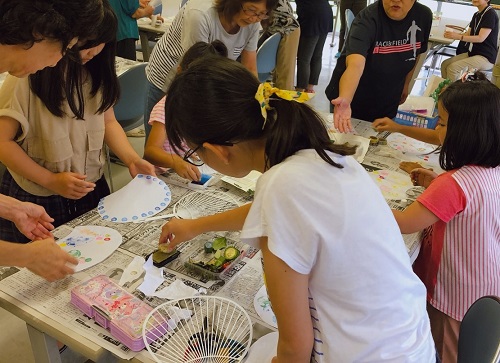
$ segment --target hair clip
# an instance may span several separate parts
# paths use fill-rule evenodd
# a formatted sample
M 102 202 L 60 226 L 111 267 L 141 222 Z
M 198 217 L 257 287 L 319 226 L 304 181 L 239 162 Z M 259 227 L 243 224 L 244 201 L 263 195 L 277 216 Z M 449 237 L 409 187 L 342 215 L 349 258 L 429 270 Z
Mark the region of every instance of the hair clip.
M 478 79 L 476 73 L 479 70 L 476 68 L 472 68 L 466 67 L 465 69 L 461 71 L 459 79 L 463 82 L 470 81 L 474 81 Z
M 296 91 L 282 90 L 272 86 L 269 82 L 265 82 L 260 84 L 256 93 L 255 98 L 259 103 L 264 121 L 262 128 L 263 131 L 267 121 L 267 110 L 270 110 L 269 101 L 270 97 L 274 94 L 280 98 L 285 100 L 298 102 L 302 103 L 312 98 L 314 94 L 303 92 Z

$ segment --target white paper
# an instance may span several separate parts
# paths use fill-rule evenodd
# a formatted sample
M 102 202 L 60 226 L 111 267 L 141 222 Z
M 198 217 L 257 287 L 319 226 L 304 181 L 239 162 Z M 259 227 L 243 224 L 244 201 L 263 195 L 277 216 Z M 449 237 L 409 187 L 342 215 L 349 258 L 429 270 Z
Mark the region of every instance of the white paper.
M 147 296 L 153 296 L 156 290 L 164 281 L 162 274 L 162 270 L 154 266 L 152 259 L 152 255 L 150 255 L 148 259 L 143 265 L 145 272 L 146 270 L 143 283 L 137 288 Z
M 184 284 L 181 279 L 177 279 L 166 287 L 154 293 L 153 295 L 160 298 L 172 300 L 176 299 L 187 298 L 195 296 L 199 294 L 197 290 L 191 287 Z
M 337 144 L 342 144 L 347 143 L 352 146 L 357 146 L 355 154 L 352 156 L 360 163 L 362 163 L 367 152 L 369 147 L 369 139 L 358 135 L 352 134 L 348 134 L 329 131 L 329 135 L 331 139 Z
M 133 222 L 142 220 L 152 216 L 164 210 L 169 204 L 171 200 L 171 191 L 164 181 L 156 177 L 148 175 L 138 174 L 133 180 L 124 187 L 119 190 L 100 200 L 98 207 L 98 212 L 104 220 L 119 223 Z
M 140 256 L 135 256 L 131 263 L 127 266 L 122 275 L 118 284 L 122 287 L 125 283 L 129 283 L 133 281 L 139 277 L 144 271 L 143 264 L 144 266 L 144 258 Z
M 246 192 L 251 191 L 255 191 L 256 185 L 258 178 L 263 174 L 253 169 L 248 175 L 242 178 L 238 178 L 227 176 L 222 176 L 221 180 L 233 186 Z
M 248 354 L 247 358 L 242 362 L 247 363 L 271 363 L 273 357 L 277 355 L 277 347 L 279 336 L 278 332 L 273 332 L 259 338 L 251 347 Z

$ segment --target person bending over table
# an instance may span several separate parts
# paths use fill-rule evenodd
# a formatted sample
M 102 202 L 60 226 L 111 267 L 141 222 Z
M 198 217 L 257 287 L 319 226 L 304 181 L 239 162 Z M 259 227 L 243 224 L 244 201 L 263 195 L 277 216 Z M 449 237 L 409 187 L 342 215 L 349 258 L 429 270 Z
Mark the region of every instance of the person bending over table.
M 83 3 L 79 0 L 48 0 L 44 1 L 22 0 L 13 1 L 0 0 L 0 69 L 0 73 L 7 72 L 14 76 L 25 77 L 46 67 L 55 65 L 63 56 L 66 51 L 74 46 L 79 38 L 84 39 L 93 33 L 92 25 L 102 20 L 102 0 L 90 0 Z M 33 272 L 50 281 L 62 278 L 73 271 L 66 263 L 76 264 L 77 260 L 59 248 L 55 243 L 53 237 L 49 231 L 53 229 L 52 220 L 43 207 L 27 202 L 23 202 L 0 194 L 0 217 L 14 222 L 16 228 L 30 240 L 41 239 L 25 246 L 0 240 L 0 266 L 9 266 L 26 267 Z
M 172 24 L 153 49 L 146 71 L 148 86 L 145 102 L 144 124 L 146 133 L 146 142 L 150 131 L 149 119 L 152 109 L 165 94 L 171 81 L 176 74 L 179 61 L 187 49 L 197 41 L 203 41 L 209 43 L 217 39 L 223 42 L 228 49 L 228 58 L 235 59 L 241 56 L 241 63 L 257 75 L 256 52 L 261 20 L 269 18 L 271 11 L 276 7 L 278 0 L 190 0 L 179 11 Z
M 360 164 L 351 156 L 355 149 L 346 145 L 332 144 L 321 117 L 303 102 L 309 98 L 308 94 L 276 89 L 268 83 L 260 84 L 256 77 L 237 61 L 215 56 L 212 61 L 197 60 L 186 70 L 177 75 L 170 86 L 165 108 L 167 133 L 170 143 L 179 148 L 184 140 L 191 149 L 185 155 L 186 159 L 195 152 L 209 166 L 226 175 L 243 177 L 253 170 L 264 172 L 258 181 L 253 203 L 227 212 L 192 220 L 173 219 L 163 227 L 160 242 L 170 242 L 170 248 L 203 232 L 214 230 L 241 230 L 242 241 L 261 248 L 267 290 L 277 319 L 279 335 L 277 355 L 272 362 L 310 362 L 399 361 L 425 363 L 436 362 L 436 356 L 425 306 L 425 288 L 413 272 L 404 243 L 392 214 L 381 193 Z M 351 207 L 363 204 L 363 209 Z
M 139 157 L 128 141 L 124 132 L 114 116 L 113 108 L 119 93 L 115 67 L 116 18 L 108 2 L 104 0 L 105 12 L 103 21 L 95 28 L 96 36 L 81 46 L 78 54 L 65 58 L 54 67 L 45 69 L 23 80 L 8 76 L 0 90 L 0 160 L 9 169 L 4 175 L 0 189 L 2 193 L 43 206 L 54 219 L 53 225 L 57 227 L 95 208 L 101 198 L 109 194 L 109 189 L 103 173 L 106 160 L 103 142 L 127 165 L 132 176 L 141 173 L 154 175 L 154 166 Z M 20 243 L 28 241 L 10 221 L 0 220 L 0 237 Z
M 371 122 L 378 118 L 385 117 L 394 118 L 397 112 L 398 105 L 405 101 L 410 90 L 408 89 L 419 55 L 426 52 L 432 21 L 432 13 L 430 9 L 414 0 L 381 0 L 370 5 L 360 12 L 353 22 L 340 57 L 333 72 L 330 82 L 325 91 L 327 98 L 331 101 L 334 111 L 334 126 L 343 133 L 351 130 L 351 117 Z
M 200 180 L 201 173 L 197 165 L 197 161 L 190 162 L 182 159 L 173 149 L 167 139 L 165 124 L 165 105 L 166 95 L 155 106 L 152 111 L 149 123 L 152 126 L 151 131 L 146 143 L 144 153 L 144 158 L 160 168 L 173 168 L 178 175 L 184 178 L 194 181 Z M 205 56 L 216 55 L 227 57 L 227 49 L 221 41 L 217 40 L 210 43 L 202 42 L 197 42 L 186 51 L 178 67 L 178 72 L 187 69 L 192 62 L 197 59 Z M 183 150 L 190 149 L 185 145 L 183 145 Z M 193 157 L 191 160 L 198 160 Z M 164 170 L 159 171 L 164 172 Z
M 403 234 L 425 230 L 419 255 L 414 264 L 414 270 L 427 287 L 428 310 L 434 339 L 443 363 L 456 363 L 457 358 L 460 324 L 469 307 L 479 298 L 488 295 L 500 296 L 500 220 L 497 215 L 500 208 L 500 122 L 497 115 L 500 105 L 500 90 L 488 80 L 473 78 L 473 81 L 457 81 L 447 87 L 440 96 L 438 104 L 439 120 L 436 129 L 441 145 L 440 166 L 445 172 L 439 175 L 426 169 L 417 169 L 411 172 L 413 183 L 427 188 L 417 199 L 403 211 L 392 211 Z
M 441 73 L 443 78 L 447 78 L 453 81 L 457 80 L 464 69 L 491 70 L 496 61 L 498 49 L 498 42 L 499 20 L 496 11 L 489 5 L 491 1 L 483 0 L 473 0 L 472 4 L 477 7 L 478 11 L 473 15 L 469 28 L 466 33 L 459 33 L 451 31 L 446 31 L 443 36 L 450 39 L 463 41 L 467 50 L 463 53 L 450 58 L 442 62 L 441 67 Z

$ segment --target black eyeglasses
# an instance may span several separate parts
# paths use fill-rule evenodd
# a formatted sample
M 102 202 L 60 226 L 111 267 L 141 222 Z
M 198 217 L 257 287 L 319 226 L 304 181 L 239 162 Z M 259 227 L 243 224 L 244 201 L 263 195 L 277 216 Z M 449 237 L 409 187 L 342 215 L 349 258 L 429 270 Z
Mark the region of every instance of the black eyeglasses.
M 202 147 L 202 143 L 193 149 L 190 149 L 186 151 L 183 157 L 183 160 L 195 166 L 200 166 L 204 165 L 204 161 L 200 159 L 197 155 L 195 157 L 195 153 Z M 218 144 L 216 145 L 227 146 L 233 146 L 234 144 L 235 143 L 228 142 L 224 142 L 222 143 L 216 143 Z
M 269 17 L 268 12 L 260 13 L 257 12 L 253 10 L 243 8 L 243 6 L 241 6 L 242 9 L 246 16 L 256 17 L 261 20 L 268 19 Z
M 202 166 L 204 163 L 199 157 L 195 156 L 196 151 L 198 151 L 201 146 L 202 145 L 199 145 L 193 149 L 190 149 L 186 151 L 183 157 L 183 160 L 193 165 L 198 166 Z

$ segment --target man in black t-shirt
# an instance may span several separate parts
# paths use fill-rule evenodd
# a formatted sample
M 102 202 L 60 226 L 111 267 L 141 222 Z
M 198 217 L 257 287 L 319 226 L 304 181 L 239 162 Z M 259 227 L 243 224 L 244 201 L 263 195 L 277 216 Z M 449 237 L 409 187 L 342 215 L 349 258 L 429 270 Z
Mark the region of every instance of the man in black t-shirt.
M 334 126 L 343 133 L 351 129 L 351 117 L 373 122 L 376 118 L 395 117 L 398 105 L 406 100 L 409 91 L 408 87 L 418 58 L 426 52 L 432 21 L 432 13 L 430 9 L 414 0 L 379 0 L 360 12 L 353 23 L 344 48 L 333 72 L 331 80 L 325 92 L 334 107 Z

